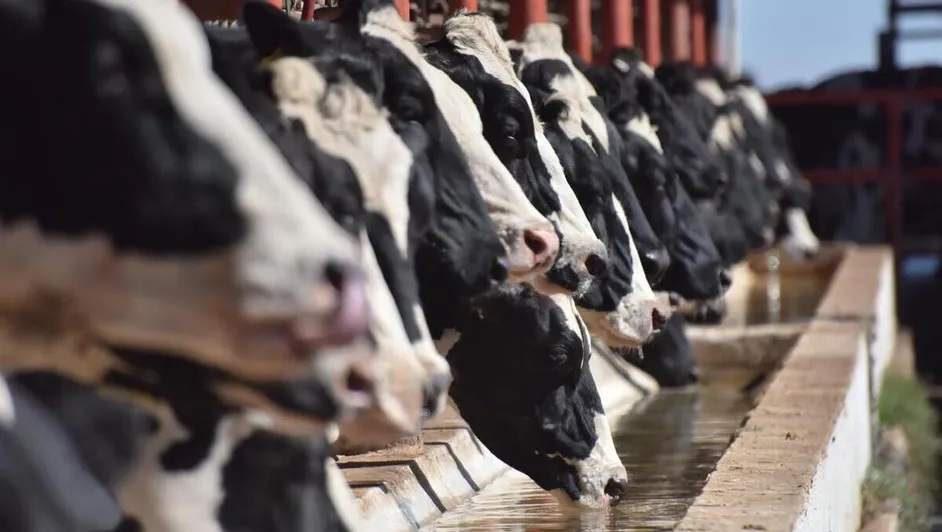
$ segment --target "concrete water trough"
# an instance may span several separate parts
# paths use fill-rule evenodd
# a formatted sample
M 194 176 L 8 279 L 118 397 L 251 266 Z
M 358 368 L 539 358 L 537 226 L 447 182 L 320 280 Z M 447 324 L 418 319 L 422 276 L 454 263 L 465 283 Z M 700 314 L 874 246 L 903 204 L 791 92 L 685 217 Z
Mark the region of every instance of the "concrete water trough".
M 356 494 L 368 530 L 719 530 L 858 530 L 860 519 L 860 484 L 870 460 L 875 406 L 882 375 L 891 358 L 896 333 L 892 251 L 883 247 L 832 247 L 816 265 L 796 267 L 780 262 L 767 272 L 762 257 L 736 270 L 739 292 L 731 294 L 729 319 L 720 325 L 691 327 L 689 335 L 702 373 L 699 387 L 661 392 L 647 375 L 602 350 L 591 362 L 614 431 L 616 444 L 634 485 L 621 505 L 601 515 L 560 513 L 553 499 L 517 472 L 510 470 L 482 446 L 453 409 L 425 426 L 420 441 L 365 455 L 339 457 L 338 464 Z M 779 311 L 765 312 L 764 322 L 754 318 L 777 292 Z M 762 296 L 771 281 L 779 285 Z

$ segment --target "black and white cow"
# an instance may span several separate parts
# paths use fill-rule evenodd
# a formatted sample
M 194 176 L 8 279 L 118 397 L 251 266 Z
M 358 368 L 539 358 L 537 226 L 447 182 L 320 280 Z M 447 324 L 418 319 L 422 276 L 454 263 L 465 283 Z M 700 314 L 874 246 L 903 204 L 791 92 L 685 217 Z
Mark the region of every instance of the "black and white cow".
M 633 237 L 640 234 L 648 241 L 657 243 L 649 256 L 658 262 L 662 247 L 647 222 L 624 172 L 617 160 L 609 158 L 607 128 L 597 110 L 588 100 L 584 85 L 576 78 L 572 68 L 558 57 L 557 50 L 535 37 L 533 42 L 527 40 L 514 44 L 520 77 L 530 93 L 539 116 L 546 124 L 546 134 L 560 158 L 566 174 L 596 232 L 608 245 L 611 264 L 608 276 L 592 285 L 589 291 L 578 295 L 576 302 L 593 335 L 601 338 L 614 347 L 640 347 L 666 318 L 668 312 L 655 296 L 647 280 L 638 248 Z M 633 211 L 631 220 L 625 211 Z M 526 32 L 532 34 L 532 25 Z
M 799 172 L 792 156 L 787 135 L 783 127 L 770 113 L 764 97 L 749 77 L 742 77 L 729 83 L 731 100 L 738 108 L 743 121 L 745 136 L 755 148 L 765 170 L 765 183 L 773 192 L 778 201 L 780 215 L 776 237 L 783 250 L 795 259 L 806 258 L 817 254 L 821 243 L 811 229 L 806 214 L 810 207 L 810 185 Z
M 56 358 L 41 364 L 13 353 L 2 361 L 6 371 L 45 366 L 130 392 L 145 403 L 168 402 L 182 426 L 157 425 L 153 441 L 171 444 L 153 457 L 164 470 L 180 472 L 205 457 L 207 436 L 230 432 L 222 441 L 237 441 L 255 416 L 268 427 L 274 422 L 259 410 L 217 424 L 203 415 L 231 411 L 234 404 L 255 404 L 258 396 L 281 407 L 326 419 L 334 410 L 321 385 L 283 386 L 282 382 L 311 375 L 309 349 L 347 342 L 362 331 L 366 313 L 361 280 L 347 281 L 343 265 L 355 261 L 348 238 L 305 190 L 296 174 L 210 70 L 210 57 L 198 23 L 176 2 L 55 2 L 46 12 L 41 32 L 32 43 L 42 72 L 29 72 L 22 80 L 42 98 L 62 90 L 57 105 L 49 105 L 25 134 L 41 131 L 67 156 L 66 160 L 14 165 L 3 183 L 6 194 L 2 212 L 11 229 L 2 235 L 3 245 L 20 251 L 20 264 L 37 257 L 70 260 L 75 275 L 86 274 L 101 301 L 79 299 L 94 334 L 115 346 L 108 355 L 87 356 L 88 338 L 67 346 L 75 351 L 48 349 Z M 201 529 L 205 515 L 193 510 L 208 501 L 196 498 L 174 506 L 188 529 Z M 25 279 L 47 289 L 71 280 L 51 265 Z M 170 476 L 177 484 L 217 482 L 219 477 L 200 469 Z M 133 508 L 135 474 L 120 479 L 119 496 L 125 508 Z M 57 195 L 49 204 L 29 178 L 45 183 L 44 192 L 70 193 L 76 205 L 65 209 Z M 137 289 L 132 307 L 107 282 L 117 280 Z M 232 327 L 224 317 L 245 329 L 227 343 L 223 326 Z M 55 247 L 39 240 L 37 227 L 59 236 Z M 234 353 L 221 349 L 236 339 L 251 347 Z M 133 319 L 154 318 L 155 331 L 136 325 Z M 84 246 L 69 243 L 69 236 L 91 234 Z M 85 140 L 81 124 L 96 124 L 96 134 Z M 282 351 L 299 360 L 289 364 L 272 357 Z M 161 507 L 145 496 L 139 506 L 146 511 Z M 24 231 L 16 225 L 26 218 L 39 221 Z M 21 270 L 7 268 L 2 278 L 6 281 Z M 207 342 L 194 341 L 200 325 Z M 264 320 L 256 331 L 246 319 Z M 34 296 L 26 288 L 10 297 Z M 71 367 L 63 353 L 80 360 Z M 53 314 L 39 314 L 46 322 L 57 317 Z M 303 475 L 302 469 L 291 467 L 291 475 Z M 312 360 L 316 378 L 319 354 Z M 96 362 L 103 359 L 110 365 L 101 369 Z M 307 486 L 316 491 L 324 482 Z M 60 179 L 71 170 L 71 180 Z
M 391 1 L 346 2 L 337 23 L 299 24 L 284 17 L 281 21 L 252 16 L 246 9 L 246 22 L 251 33 L 259 33 L 260 49 L 304 57 L 328 53 L 329 48 L 344 50 L 351 54 L 368 54 L 383 68 L 384 104 L 394 116 L 424 125 L 430 139 L 445 140 L 442 152 L 450 149 L 448 164 L 433 160 L 435 175 L 450 182 L 435 188 L 449 203 L 437 206 L 446 218 L 452 210 L 460 210 L 462 198 L 473 201 L 475 195 L 482 195 L 488 212 L 510 254 L 509 280 L 513 282 L 529 281 L 541 275 L 550 268 L 558 250 L 558 238 L 550 223 L 527 200 L 521 188 L 483 138 L 480 117 L 469 98 L 451 79 L 423 59 L 415 43 L 413 26 L 399 18 Z M 453 317 L 456 301 L 475 294 L 473 290 L 452 288 L 442 276 L 439 259 L 427 256 L 423 249 L 446 245 L 456 250 L 455 257 L 466 255 L 472 265 L 476 258 L 475 233 L 452 231 L 443 242 L 425 246 L 416 253 L 422 304 L 433 337 L 439 338 Z M 453 269 L 461 272 L 460 262 Z
M 360 6 L 360 16 L 364 18 L 360 27 L 360 35 L 377 40 L 376 44 L 394 48 L 415 66 L 428 83 L 435 101 L 461 147 L 475 183 L 506 246 L 511 260 L 509 282 L 526 282 L 550 270 L 558 252 L 559 242 L 554 226 L 528 200 L 522 189 L 485 140 L 480 115 L 469 96 L 443 72 L 434 67 L 423 58 L 415 42 L 414 27 L 400 18 L 392 1 L 364 0 Z M 356 2 L 343 9 L 356 17 Z
M 607 270 L 607 255 L 604 245 L 596 236 L 575 194 L 566 179 L 558 158 L 543 131 L 543 127 L 535 114 L 527 91 L 514 72 L 508 51 L 491 19 L 484 15 L 460 11 L 444 22 L 442 39 L 423 46 L 425 59 L 445 72 L 468 93 L 482 116 L 484 138 L 523 189 L 531 203 L 553 222 L 560 234 L 561 249 L 556 262 L 544 279 L 535 279 L 532 284 L 542 293 L 549 294 L 561 290 L 571 292 L 585 291 L 593 278 L 604 275 Z
M 207 397 L 202 403 L 202 424 L 212 430 L 195 441 L 189 440 L 190 453 L 187 461 L 170 466 L 165 457 L 180 444 L 174 442 L 182 429 L 193 430 L 180 415 L 183 405 L 177 404 L 164 414 L 157 435 L 149 440 L 142 459 L 119 487 L 122 504 L 132 520 L 148 529 L 173 529 L 185 523 L 196 523 L 202 529 L 248 530 L 269 529 L 277 522 L 287 520 L 302 530 L 331 530 L 340 525 L 353 526 L 357 515 L 350 502 L 350 495 L 326 454 L 326 446 L 322 439 L 295 440 L 266 430 L 269 424 L 258 413 L 221 410 Z M 321 150 L 338 155 L 351 167 L 365 194 L 367 209 L 382 214 L 390 227 L 397 223 L 391 206 L 398 206 L 400 214 L 405 211 L 409 172 L 408 164 L 397 175 L 396 164 L 409 161 L 408 151 L 366 94 L 336 71 L 327 76 L 338 80 L 329 84 L 309 62 L 295 58 L 281 58 L 268 64 L 265 88 L 286 116 L 297 118 Z M 402 327 L 401 323 L 382 322 L 382 316 L 370 323 L 380 327 L 372 330 L 383 360 L 383 350 L 412 347 L 405 338 L 388 338 L 395 332 L 382 327 Z M 392 297 L 371 289 L 374 306 L 384 309 L 388 317 L 397 317 Z M 369 279 L 381 278 L 378 263 L 371 268 L 372 247 L 364 247 L 364 265 Z M 382 425 L 367 412 L 365 426 L 374 442 Z M 254 480 L 262 479 L 268 499 L 258 499 Z M 367 153 L 375 145 L 387 146 L 385 153 Z M 410 360 L 389 358 L 392 365 L 405 365 Z M 397 372 L 398 367 L 380 367 L 380 371 Z M 383 416 L 394 417 L 389 408 L 383 408 Z M 314 175 L 311 179 L 320 180 L 331 177 Z M 385 165 L 369 157 L 381 157 Z M 337 65 L 319 65 L 328 70 Z
M 666 156 L 683 184 L 686 191 L 694 201 L 714 200 L 726 185 L 727 176 L 710 152 L 691 120 L 679 109 L 663 86 L 655 77 L 654 69 L 643 61 L 641 50 L 637 48 L 618 48 L 613 52 L 610 65 L 632 85 L 636 87 L 638 101 L 642 106 L 656 132 Z M 609 114 L 616 123 L 629 122 L 634 113 L 630 105 L 627 109 L 609 108 Z M 628 112 L 628 116 L 620 117 L 620 111 Z M 601 82 L 595 86 L 607 84 Z
M 450 392 L 461 414 L 481 440 L 498 458 L 532 478 L 543 489 L 550 490 L 564 506 L 600 507 L 617 504 L 625 493 L 628 483 L 626 472 L 617 455 L 601 400 L 588 365 L 591 350 L 587 331 L 570 297 L 563 295 L 543 296 L 527 285 L 504 285 L 474 299 L 459 317 L 456 326 L 460 335 L 447 354 L 455 377 Z
M 443 400 L 449 378 L 447 364 L 437 353 L 420 317 L 414 267 L 410 258 L 408 193 L 412 168 L 412 155 L 373 101 L 336 68 L 322 67 L 338 80 L 332 84 L 308 62 L 293 57 L 273 61 L 258 75 L 257 88 L 243 87 L 237 93 L 257 117 L 266 105 L 303 128 L 311 157 L 308 165 L 298 170 L 319 200 L 358 237 L 371 300 L 370 330 L 376 353 L 377 377 L 373 390 L 376 400 L 370 411 L 357 418 L 369 427 L 369 440 L 362 434 L 361 439 L 380 445 L 418 429 L 420 403 L 433 413 Z M 244 85 L 238 78 L 246 80 L 259 59 L 244 29 L 208 28 L 217 70 L 232 86 Z M 282 149 L 286 140 L 273 137 Z
M 114 530 L 121 521 L 122 513 L 117 501 L 109 489 L 136 457 L 142 435 L 146 433 L 147 419 L 138 409 L 99 397 L 89 389 L 49 373 L 20 375 L 4 383 L 0 377 L 0 490 L 0 522 L 5 529 L 28 532 L 35 531 L 63 532 L 79 530 Z
M 4 226 L 0 245 L 5 317 L 28 309 L 36 295 L 51 294 L 53 306 L 39 316 L 59 320 L 63 339 L 73 333 L 114 345 L 146 345 L 221 371 L 240 383 L 277 381 L 310 373 L 310 349 L 348 342 L 365 331 L 367 308 L 362 274 L 352 269 L 357 260 L 352 241 L 313 198 L 281 155 L 211 71 L 209 54 L 198 23 L 162 1 L 144 9 L 113 2 L 66 2 L 49 6 L 31 45 L 34 71 L 24 70 L 22 102 L 56 100 L 20 118 L 11 113 L 24 142 L 0 183 L 0 205 Z M 6 349 L 2 364 L 5 369 L 53 367 L 84 380 L 101 379 L 108 368 L 79 357 L 67 357 L 51 346 L 46 351 Z M 159 38 L 153 21 L 182 19 L 179 38 Z M 63 155 L 52 159 L 38 153 L 43 137 Z M 123 67 L 132 58 L 142 64 L 134 70 Z M 85 124 L 96 124 L 96 135 L 90 135 Z M 148 93 L 148 106 L 141 103 L 140 93 Z
M 705 128 L 700 132 L 692 120 L 676 105 L 668 92 L 654 76 L 654 70 L 643 62 L 640 50 L 633 48 L 623 48 L 615 51 L 610 65 L 629 81 L 635 81 L 638 99 L 651 121 L 665 154 L 684 187 L 694 201 L 698 211 L 726 267 L 730 267 L 745 258 L 749 248 L 745 235 L 737 219 L 730 213 L 719 209 L 718 201 L 726 187 L 728 178 L 716 154 L 709 149 L 704 139 L 709 130 Z M 626 121 L 622 113 L 634 114 L 633 106 L 622 107 L 617 105 L 608 111 L 616 123 L 622 123 Z M 616 86 L 605 74 L 597 85 Z M 608 98 L 619 102 L 617 94 L 610 94 Z
M 757 249 L 770 245 L 774 238 L 777 205 L 762 181 L 764 169 L 755 153 L 746 142 L 741 115 L 728 102 L 728 97 L 718 81 L 700 72 L 688 62 L 663 63 L 656 70 L 657 79 L 662 83 L 679 107 L 689 118 L 721 162 L 728 176 L 728 182 L 718 202 L 718 210 L 728 212 L 738 219 L 750 248 Z
M 660 240 L 665 243 L 672 261 L 664 277 L 656 286 L 659 290 L 675 293 L 688 300 L 704 300 L 721 296 L 729 286 L 731 280 L 706 226 L 673 165 L 675 161 L 687 162 L 697 146 L 680 148 L 689 155 L 670 157 L 661 142 L 661 132 L 648 113 L 647 108 L 658 109 L 669 105 L 669 98 L 653 77 L 653 71 L 639 60 L 622 72 L 613 67 L 601 65 L 579 65 L 582 71 L 599 94 L 606 110 L 606 123 L 610 124 L 612 143 L 617 149 L 626 172 L 630 175 L 644 212 Z M 707 182 L 698 188 L 714 187 L 707 172 L 693 171 L 704 165 L 687 164 L 688 181 Z M 658 114 L 660 122 L 669 124 L 667 130 L 676 138 L 683 125 L 677 123 L 670 112 L 662 110 Z

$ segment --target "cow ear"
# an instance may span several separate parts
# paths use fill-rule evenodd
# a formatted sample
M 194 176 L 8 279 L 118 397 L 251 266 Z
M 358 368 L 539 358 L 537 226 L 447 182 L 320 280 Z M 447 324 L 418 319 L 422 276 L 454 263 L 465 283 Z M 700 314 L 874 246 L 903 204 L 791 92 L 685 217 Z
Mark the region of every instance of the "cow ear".
M 292 18 L 282 10 L 267 2 L 255 0 L 245 2 L 242 13 L 243 20 L 251 39 L 257 50 L 262 57 L 267 57 L 277 54 L 295 55 L 294 51 L 299 47 L 301 41 L 300 30 L 300 23 Z

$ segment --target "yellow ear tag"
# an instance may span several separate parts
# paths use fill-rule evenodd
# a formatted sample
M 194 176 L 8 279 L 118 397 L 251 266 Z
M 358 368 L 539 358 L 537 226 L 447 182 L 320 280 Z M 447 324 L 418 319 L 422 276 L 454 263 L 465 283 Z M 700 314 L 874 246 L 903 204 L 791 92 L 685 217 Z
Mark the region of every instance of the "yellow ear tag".
M 263 57 L 260 62 L 261 66 L 266 67 L 270 65 L 271 63 L 284 56 L 284 53 L 279 49 L 272 53 L 267 56 Z

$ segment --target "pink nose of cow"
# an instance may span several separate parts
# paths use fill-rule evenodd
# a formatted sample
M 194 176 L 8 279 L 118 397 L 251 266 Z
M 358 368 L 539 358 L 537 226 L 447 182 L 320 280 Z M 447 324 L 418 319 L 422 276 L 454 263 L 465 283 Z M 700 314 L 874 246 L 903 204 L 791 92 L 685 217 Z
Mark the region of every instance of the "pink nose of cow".
M 367 331 L 368 323 L 368 305 L 366 280 L 360 271 L 354 268 L 347 268 L 329 265 L 325 272 L 325 279 L 317 294 L 331 294 L 334 303 L 331 310 L 322 315 L 300 317 L 292 323 L 291 334 L 297 344 L 310 348 L 315 348 L 347 344 Z
M 530 228 L 525 230 L 523 234 L 524 242 L 528 250 L 532 256 L 532 263 L 536 269 L 544 270 L 549 268 L 556 258 L 560 245 L 558 237 L 550 224 L 545 227 L 539 226 Z

